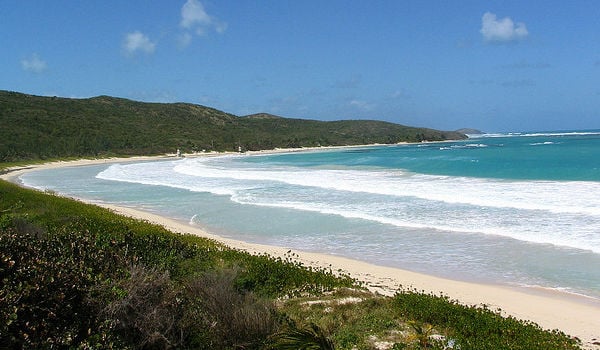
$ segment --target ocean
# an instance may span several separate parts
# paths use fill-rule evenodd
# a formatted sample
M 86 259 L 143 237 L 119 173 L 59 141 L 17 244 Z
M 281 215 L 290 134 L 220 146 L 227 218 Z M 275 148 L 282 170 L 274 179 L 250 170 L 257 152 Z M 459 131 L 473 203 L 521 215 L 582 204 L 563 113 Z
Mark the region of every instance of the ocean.
M 25 185 L 87 200 L 137 208 L 186 222 L 225 237 L 341 256 L 459 280 L 517 286 L 541 287 L 600 299 L 600 130 L 587 131 L 519 133 L 475 135 L 464 141 L 339 148 L 259 155 L 232 155 L 216 157 L 200 157 L 53 169 L 26 173 L 19 178 Z

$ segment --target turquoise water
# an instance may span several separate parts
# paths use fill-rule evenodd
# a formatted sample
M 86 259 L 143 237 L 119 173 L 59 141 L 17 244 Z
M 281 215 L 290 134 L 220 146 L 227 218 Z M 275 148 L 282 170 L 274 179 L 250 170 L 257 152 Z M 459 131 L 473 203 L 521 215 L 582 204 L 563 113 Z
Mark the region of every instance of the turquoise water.
M 238 239 L 345 256 L 375 263 L 458 279 L 515 285 L 542 286 L 600 298 L 600 131 L 555 133 L 525 133 L 505 135 L 487 135 L 457 142 L 361 147 L 266 155 L 242 155 L 206 158 L 193 158 L 58 169 L 28 173 L 20 177 L 24 184 L 81 198 L 141 208 L 197 225 L 221 235 Z
M 475 138 L 462 142 L 454 142 L 446 144 L 430 143 L 412 145 L 372 147 L 346 151 L 325 153 L 273 155 L 254 160 L 256 162 L 268 162 L 281 165 L 290 164 L 306 167 L 313 167 L 331 164 L 408 170 L 417 173 L 456 176 L 461 176 L 508 179 L 549 180 L 600 181 L 600 130 L 574 133 L 529 133 L 505 135 L 497 135 Z

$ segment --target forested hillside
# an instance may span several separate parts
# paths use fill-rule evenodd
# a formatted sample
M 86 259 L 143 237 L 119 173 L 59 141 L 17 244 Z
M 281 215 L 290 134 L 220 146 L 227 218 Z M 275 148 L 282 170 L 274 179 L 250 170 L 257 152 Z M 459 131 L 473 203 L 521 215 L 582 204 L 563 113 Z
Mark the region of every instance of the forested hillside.
M 14 92 L 0 91 L 0 158 L 1 162 L 53 158 L 122 155 L 147 155 L 173 152 L 180 148 L 182 152 L 221 151 L 236 150 L 240 147 L 245 150 L 255 150 L 279 148 L 384 143 L 431 141 L 465 138 L 461 133 L 411 127 L 385 122 L 364 120 L 322 121 L 285 118 L 264 114 L 240 117 L 208 107 L 185 103 L 146 103 L 105 96 L 83 99 L 33 96 Z

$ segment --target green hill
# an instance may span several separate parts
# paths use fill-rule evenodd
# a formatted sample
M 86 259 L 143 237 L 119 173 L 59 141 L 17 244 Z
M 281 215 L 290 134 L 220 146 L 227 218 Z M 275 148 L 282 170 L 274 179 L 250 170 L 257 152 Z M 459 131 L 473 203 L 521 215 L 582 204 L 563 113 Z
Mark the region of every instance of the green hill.
M 0 91 L 0 162 L 37 159 L 121 155 L 133 155 L 171 153 L 179 148 L 182 152 L 205 151 L 232 151 L 241 147 L 245 150 L 321 146 L 430 141 L 465 138 L 463 134 L 456 132 L 446 132 L 423 128 L 416 128 L 380 121 L 362 120 L 324 121 L 284 118 L 267 114 L 258 114 L 240 117 L 208 107 L 185 103 L 147 103 L 106 96 L 82 99 L 34 96 L 15 92 Z

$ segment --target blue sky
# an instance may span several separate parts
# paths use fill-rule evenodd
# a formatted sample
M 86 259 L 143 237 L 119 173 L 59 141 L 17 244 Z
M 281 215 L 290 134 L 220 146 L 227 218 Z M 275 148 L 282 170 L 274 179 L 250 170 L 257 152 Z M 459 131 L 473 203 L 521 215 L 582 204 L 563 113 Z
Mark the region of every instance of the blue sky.
M 0 3 L 0 89 L 42 95 L 82 98 L 103 95 L 158 102 L 188 102 L 210 106 L 238 115 L 266 112 L 288 117 L 328 120 L 347 119 L 380 119 L 408 125 L 447 129 L 471 127 L 489 131 L 600 129 L 600 4 L 596 1 L 400 1 L 283 1 L 210 0 L 150 1 L 35 1 L 5 0 Z

